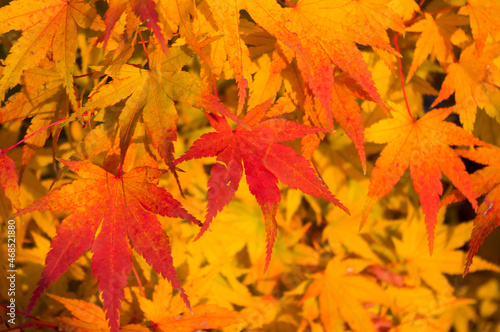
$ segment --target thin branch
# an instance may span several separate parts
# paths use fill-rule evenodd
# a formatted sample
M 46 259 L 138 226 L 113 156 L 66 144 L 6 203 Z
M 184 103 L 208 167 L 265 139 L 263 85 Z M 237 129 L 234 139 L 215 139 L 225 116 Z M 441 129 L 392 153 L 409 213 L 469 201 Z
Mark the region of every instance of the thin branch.
M 140 40 L 141 38 L 141 43 L 143 47 L 148 63 L 150 64 L 149 56 L 148 53 L 147 49 L 145 45 L 145 41 L 143 39 L 142 34 L 143 33 L 139 32 Z
M 53 126 L 63 122 L 67 120 L 70 117 L 66 117 L 66 118 L 59 120 L 46 126 L 27 136 L 18 142 L 4 150 L 0 150 L 0 151 L 4 153 L 10 150 L 19 145 L 28 139 L 44 130 L 49 128 Z M 82 114 L 82 116 L 85 116 L 89 114 L 87 111 L 86 113 Z
M 77 76 L 73 76 L 74 79 L 76 79 L 89 76 L 93 75 L 95 73 L 87 73 L 89 74 L 85 74 Z
M 137 272 L 134 266 L 132 266 L 132 269 L 139 286 L 139 287 L 142 297 L 146 298 L 144 290 L 141 282 Z M 152 327 L 153 327 L 153 331 L 156 331 L 156 327 L 154 323 L 154 322 L 151 321 Z
M 411 113 L 405 89 L 405 85 L 404 80 L 402 68 L 401 58 L 397 56 L 398 62 L 400 79 L 403 93 L 408 113 L 409 114 L 411 119 L 413 120 L 413 117 Z M 395 49 L 399 54 L 400 52 L 398 44 L 398 36 L 397 32 L 394 36 Z
M 429 12 L 414 18 L 406 22 L 405 23 L 406 26 L 409 26 L 419 20 L 425 18 L 425 14 L 428 14 L 433 15 L 442 12 L 461 8 L 461 6 L 451 6 L 453 7 L 448 7 L 440 9 L 435 11 Z
M 27 136 L 15 144 L 8 148 L 2 151 L 4 152 L 4 153 L 10 150 L 19 145 L 28 139 L 37 134 L 41 132 L 46 129 L 50 128 L 51 127 L 67 120 L 67 118 L 65 118 L 60 120 L 59 120 L 46 126 Z

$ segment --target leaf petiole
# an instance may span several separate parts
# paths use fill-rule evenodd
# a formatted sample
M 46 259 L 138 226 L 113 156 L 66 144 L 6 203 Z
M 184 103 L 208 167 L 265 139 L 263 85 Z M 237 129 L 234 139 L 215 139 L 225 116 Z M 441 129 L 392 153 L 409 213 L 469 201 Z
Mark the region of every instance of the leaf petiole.
M 147 61 L 150 65 L 150 63 L 149 57 L 147 49 L 145 45 L 146 42 L 143 39 L 142 34 L 143 33 L 139 32 L 139 36 L 141 40 L 140 44 L 141 43 L 142 44 L 147 60 Z
M 397 57 L 398 61 L 399 73 L 402 89 L 403 94 L 406 105 L 406 107 L 411 119 L 414 121 L 413 117 L 411 113 L 405 89 L 405 85 L 403 75 L 401 59 L 400 57 Z M 398 44 L 398 36 L 397 32 L 394 36 L 395 49 L 399 54 L 400 52 Z
M 25 137 L 21 140 L 13 145 L 9 147 L 4 150 L 0 150 L 1 151 L 4 153 L 14 148 L 22 143 L 28 139 L 43 131 L 44 130 L 68 120 L 69 117 L 66 117 L 66 118 L 59 120 L 44 127 L 40 129 Z M 88 112 L 87 112 L 83 114 L 81 115 L 84 116 L 88 115 Z

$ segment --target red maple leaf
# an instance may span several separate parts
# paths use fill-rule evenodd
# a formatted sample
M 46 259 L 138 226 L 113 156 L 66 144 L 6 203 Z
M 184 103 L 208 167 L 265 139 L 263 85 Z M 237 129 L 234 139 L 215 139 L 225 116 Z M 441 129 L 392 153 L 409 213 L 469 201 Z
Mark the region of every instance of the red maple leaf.
M 142 21 L 145 22 L 148 27 L 154 34 L 164 51 L 168 52 L 168 46 L 162 33 L 162 30 L 158 24 L 159 22 L 158 14 L 155 9 L 156 3 L 151 0 L 134 0 L 130 1 L 126 0 L 110 0 L 109 7 L 106 12 L 105 17 L 106 30 L 103 39 L 103 49 L 106 50 L 107 43 L 111 35 L 113 28 L 120 17 L 127 9 L 139 16 Z
M 9 200 L 14 208 L 19 209 L 21 205 L 19 197 L 20 197 L 20 191 L 18 183 L 18 177 L 15 162 L 7 156 L 5 155 L 5 151 L 0 150 L 0 186 L 3 188 L 4 194 Z
M 191 159 L 217 156 L 218 163 L 213 166 L 208 184 L 209 189 L 207 194 L 208 200 L 207 212 L 204 224 L 196 239 L 200 237 L 209 227 L 214 217 L 232 200 L 238 187 L 244 168 L 247 181 L 250 191 L 256 198 L 262 210 L 266 221 L 267 253 L 265 270 L 269 265 L 273 246 L 277 233 L 277 224 L 275 218 L 277 207 L 281 197 L 277 184 L 279 179 L 291 188 L 298 189 L 307 194 L 322 198 L 336 205 L 348 213 L 348 209 L 339 202 L 329 190 L 323 180 L 319 178 L 307 159 L 297 154 L 295 150 L 279 143 L 326 130 L 306 126 L 282 119 L 269 119 L 261 122 L 270 104 L 269 100 L 248 112 L 236 129 L 232 130 L 225 118 L 212 114 L 206 114 L 209 120 L 216 131 L 202 135 L 185 154 L 175 162 L 179 163 Z M 219 113 L 231 113 L 227 110 L 222 112 L 220 106 L 215 110 Z
M 479 147 L 475 149 L 459 151 L 459 155 L 480 164 L 488 165 L 470 175 L 475 197 L 479 197 L 484 195 L 484 199 L 479 208 L 474 223 L 466 261 L 463 276 L 467 275 L 473 259 L 479 248 L 485 239 L 495 228 L 500 226 L 500 174 L 499 170 L 500 160 L 500 149 L 493 146 L 488 146 L 484 147 Z M 446 205 L 466 199 L 465 195 L 457 190 L 453 190 L 442 202 L 442 205 Z
M 47 255 L 44 270 L 26 310 L 26 316 L 30 312 L 43 290 L 60 277 L 90 246 L 93 254 L 92 263 L 92 271 L 98 282 L 99 288 L 102 292 L 103 306 L 112 331 L 118 331 L 120 302 L 124 296 L 123 288 L 127 285 L 127 275 L 132 268 L 131 249 L 128 238 L 136 252 L 142 255 L 155 270 L 171 282 L 173 287 L 179 291 L 186 305 L 190 307 L 188 299 L 177 277 L 169 245 L 169 239 L 155 215 L 183 218 L 199 224 L 166 190 L 156 185 L 159 178 L 165 171 L 148 167 L 137 167 L 127 173 L 114 175 L 99 167 L 88 162 L 68 161 L 60 161 L 82 178 L 51 192 L 33 204 L 18 212 L 15 217 L 33 211 L 49 210 L 53 211 L 66 210 L 74 211 L 62 221 L 51 243 L 51 250 Z M 99 227 L 101 228 L 95 239 L 93 238 Z

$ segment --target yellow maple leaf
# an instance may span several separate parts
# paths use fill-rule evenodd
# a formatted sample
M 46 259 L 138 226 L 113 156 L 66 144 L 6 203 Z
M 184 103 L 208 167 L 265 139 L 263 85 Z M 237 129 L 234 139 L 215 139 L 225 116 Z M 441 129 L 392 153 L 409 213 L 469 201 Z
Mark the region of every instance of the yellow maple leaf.
M 242 322 L 242 320 L 237 312 L 214 304 L 200 304 L 193 306 L 192 313 L 183 305 L 179 295 L 173 296 L 171 284 L 164 279 L 160 279 L 153 294 L 153 299 L 151 300 L 138 295 L 139 302 L 141 309 L 149 320 L 154 322 L 157 327 L 162 331 L 170 331 L 185 332 L 203 329 L 212 329 L 224 327 Z M 202 296 L 207 293 L 215 277 L 218 273 L 218 268 L 208 267 L 204 271 L 200 271 L 197 278 L 192 277 L 186 288 L 194 294 L 193 303 L 199 302 Z
M 444 216 L 444 210 L 440 215 L 434 244 L 434 248 L 432 256 L 428 254 L 425 244 L 426 240 L 426 234 L 421 225 L 421 218 L 411 221 L 402 228 L 402 239 L 393 239 L 398 256 L 403 260 L 414 284 L 418 286 L 423 281 L 436 291 L 442 291 L 447 288 L 452 293 L 452 287 L 447 280 L 444 274 L 458 275 L 462 274 L 466 256 L 466 253 L 460 249 L 469 239 L 473 226 L 472 222 L 463 223 L 453 227 L 443 224 Z M 477 256 L 475 263 L 472 267 L 472 271 L 489 270 L 500 272 L 500 267 L 492 263 L 488 262 Z
M 363 303 L 367 303 L 388 304 L 388 299 L 387 295 L 384 291 L 376 282 L 358 274 L 370 264 L 368 261 L 351 259 L 342 260 L 340 254 L 329 261 L 324 273 L 317 275 L 313 282 L 309 286 L 302 300 L 302 302 L 312 297 L 319 296 L 320 313 L 322 322 L 327 331 L 333 331 L 340 326 L 343 326 L 343 321 L 347 322 L 351 328 L 356 331 L 376 331 L 369 313 L 365 308 Z

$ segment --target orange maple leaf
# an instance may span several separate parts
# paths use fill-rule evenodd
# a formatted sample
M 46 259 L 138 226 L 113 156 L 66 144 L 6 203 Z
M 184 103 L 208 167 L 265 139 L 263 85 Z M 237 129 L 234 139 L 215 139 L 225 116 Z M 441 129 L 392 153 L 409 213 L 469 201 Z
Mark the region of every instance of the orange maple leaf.
M 451 113 L 452 109 L 435 109 L 416 121 L 399 105 L 393 105 L 392 118 L 382 120 L 369 128 L 365 132 L 367 140 L 379 144 L 388 143 L 381 153 L 372 172 L 370 183 L 367 203 L 364 210 L 362 224 L 366 221 L 369 211 L 375 202 L 387 194 L 399 180 L 409 166 L 414 187 L 419 196 L 425 218 L 427 229 L 429 250 L 432 254 L 435 227 L 439 208 L 439 201 L 443 191 L 441 180 L 441 171 L 459 189 L 472 204 L 476 210 L 478 206 L 473 190 L 470 175 L 465 171 L 465 166 L 457 154 L 449 145 L 466 146 L 483 145 L 484 143 L 453 123 L 445 121 L 446 117 Z
M 4 98 L 5 92 L 19 82 L 23 70 L 34 68 L 46 55 L 48 50 L 52 47 L 53 57 L 57 72 L 61 77 L 72 104 L 76 107 L 76 97 L 73 86 L 73 69 L 76 61 L 77 31 L 77 26 L 87 29 L 103 30 L 104 26 L 94 7 L 81 0 L 62 1 L 58 0 L 35 0 L 28 3 L 21 0 L 11 1 L 8 6 L 0 8 L 0 34 L 12 30 L 22 30 L 23 34 L 10 50 L 10 52 L 5 61 L 6 65 L 0 83 L 0 101 Z
M 159 321 L 155 321 L 162 331 L 169 331 L 188 332 L 196 330 L 215 329 L 225 327 L 242 321 L 237 312 L 228 309 L 217 305 L 209 304 L 201 304 L 194 308 L 192 314 L 188 313 L 175 317 L 166 317 Z
M 122 158 L 125 154 L 131 135 L 132 128 L 141 116 L 150 135 L 152 144 L 173 172 L 173 148 L 172 141 L 176 141 L 176 123 L 178 116 L 174 101 L 181 101 L 192 104 L 198 103 L 198 97 L 196 93 L 200 91 L 199 82 L 190 74 L 180 70 L 191 57 L 178 47 L 170 49 L 168 56 L 152 43 L 150 43 L 149 52 L 150 68 L 146 70 L 132 65 L 122 65 L 120 71 L 115 72 L 112 66 L 106 69 L 105 73 L 112 77 L 114 81 L 102 86 L 98 85 L 92 92 L 88 102 L 80 109 L 81 113 L 97 109 L 101 109 L 117 103 L 126 98 L 129 98 L 119 116 L 120 136 L 120 143 Z
M 366 173 L 366 156 L 364 148 L 364 131 L 363 118 L 361 114 L 361 110 L 355 97 L 361 98 L 366 100 L 370 100 L 370 98 L 349 75 L 343 73 L 335 77 L 335 83 L 333 87 L 333 92 L 332 99 L 334 103 L 332 109 L 332 113 L 335 119 L 348 136 L 353 142 L 358 152 L 364 173 Z
M 500 4 L 495 0 L 468 0 L 468 4 L 460 9 L 459 14 L 464 14 L 469 16 L 470 20 L 470 25 L 473 36 L 476 42 L 476 47 L 478 51 L 478 54 L 481 54 L 485 45 L 488 34 L 495 38 L 500 31 L 500 22 L 497 17 L 500 17 Z
M 448 98 L 455 92 L 455 103 L 454 110 L 459 114 L 461 123 L 466 131 L 473 132 L 476 117 L 477 107 L 484 108 L 489 115 L 500 121 L 498 113 L 498 98 L 500 98 L 500 84 L 498 80 L 498 68 L 492 63 L 500 54 L 500 43 L 487 44 L 480 56 L 479 56 L 474 43 L 468 47 L 461 53 L 459 62 L 450 64 L 446 70 L 447 74 L 440 91 L 432 106 L 436 105 L 440 102 Z
M 74 318 L 62 316 L 54 317 L 61 329 L 77 329 L 80 331 L 109 331 L 109 329 L 106 320 L 106 316 L 102 308 L 92 303 L 80 300 L 70 299 L 50 294 L 46 295 L 63 304 L 68 311 L 70 311 Z
M 70 299 L 50 294 L 46 294 L 50 297 L 66 306 L 64 307 L 75 317 L 60 316 L 52 317 L 51 320 L 42 320 L 38 322 L 42 324 L 45 323 L 52 325 L 54 318 L 58 323 L 58 327 L 63 331 L 94 332 L 106 332 L 110 330 L 106 321 L 106 316 L 102 308 L 92 303 L 81 300 Z M 150 330 L 143 326 L 136 324 L 128 324 L 128 325 L 120 327 L 120 331 L 124 332 L 128 331 L 132 332 L 149 332 Z
M 24 168 L 38 149 L 44 146 L 51 132 L 55 143 L 57 143 L 58 138 L 61 128 L 55 127 L 44 130 L 43 129 L 52 124 L 65 118 L 69 112 L 70 104 L 64 85 L 64 81 L 57 72 L 57 65 L 53 62 L 43 58 L 38 67 L 30 69 L 24 71 L 22 80 L 23 84 L 21 91 L 12 96 L 4 107 L 0 111 L 0 124 L 16 121 L 21 121 L 27 117 L 31 118 L 31 123 L 26 133 L 25 138 L 21 163 L 22 168 L 21 175 L 23 172 Z
M 186 291 L 192 294 L 192 298 L 193 307 L 191 312 L 183 306 L 179 294 L 173 294 L 171 286 L 164 280 L 159 280 L 152 295 L 152 300 L 147 299 L 137 291 L 136 292 L 140 307 L 146 317 L 155 324 L 157 330 L 166 331 L 188 332 L 197 330 L 216 329 L 243 322 L 243 320 L 239 313 L 219 305 L 205 303 L 206 301 L 206 294 L 213 284 L 214 279 L 219 275 L 218 269 L 210 267 L 197 272 L 197 276 L 190 275 L 190 277 L 185 284 Z
M 453 62 L 453 45 L 451 41 L 452 34 L 456 32 L 459 25 L 467 24 L 467 20 L 464 16 L 457 15 L 451 12 L 447 12 L 439 15 L 434 19 L 431 14 L 425 13 L 425 19 L 422 19 L 406 29 L 406 31 L 415 32 L 421 32 L 420 36 L 416 43 L 415 51 L 410 69 L 406 80 L 409 82 L 417 69 L 427 58 L 430 54 L 434 54 L 439 62 L 444 63 L 449 63 Z
M 193 144 L 189 150 L 175 162 L 178 163 L 192 159 L 215 156 L 220 163 L 215 164 L 211 170 L 211 177 L 208 182 L 208 204 L 206 218 L 197 239 L 208 229 L 213 218 L 232 200 L 238 187 L 244 167 L 249 189 L 260 205 L 266 221 L 267 245 L 266 270 L 270 262 L 273 246 L 277 232 L 277 226 L 275 218 L 277 208 L 281 195 L 277 186 L 278 179 L 289 186 L 314 196 L 321 197 L 348 212 L 347 208 L 342 205 L 328 189 L 323 180 L 319 178 L 306 159 L 295 152 L 292 148 L 277 143 L 287 141 L 313 133 L 325 131 L 324 129 L 310 127 L 281 119 L 269 119 L 261 122 L 270 105 L 270 100 L 252 109 L 242 120 L 243 124 L 232 130 L 224 117 L 208 114 L 208 118 L 216 132 L 205 134 Z M 227 109 L 224 113 L 230 113 Z
M 332 88 L 334 84 L 334 80 L 332 64 L 349 73 L 379 106 L 385 110 L 385 105 L 375 87 L 369 70 L 356 43 L 372 46 L 394 54 L 396 53 L 390 45 L 386 30 L 388 27 L 401 32 L 404 27 L 401 21 L 394 12 L 379 0 L 366 0 L 358 1 L 346 0 L 335 2 L 320 0 L 310 1 L 306 0 L 298 1 L 296 5 L 291 8 L 283 8 L 276 2 L 270 1 L 244 0 L 247 10 L 256 23 L 273 35 L 286 47 L 294 51 L 298 67 L 304 79 L 321 103 L 326 112 L 329 123 L 332 127 Z
M 26 310 L 28 314 L 46 287 L 52 282 L 58 279 L 78 257 L 91 246 L 93 252 L 92 269 L 102 293 L 103 304 L 111 331 L 118 331 L 120 302 L 124 295 L 123 289 L 127 283 L 127 275 L 132 268 L 131 249 L 128 238 L 137 252 L 142 255 L 155 270 L 171 282 L 173 287 L 179 291 L 185 303 L 189 307 L 189 301 L 178 279 L 173 263 L 168 237 L 162 228 L 155 215 L 183 218 L 199 224 L 166 190 L 157 186 L 158 179 L 165 171 L 148 167 L 138 167 L 125 174 L 114 175 L 97 166 L 87 162 L 67 161 L 60 161 L 83 178 L 51 192 L 33 204 L 18 212 L 15 216 L 35 211 L 49 210 L 53 211 L 66 210 L 74 210 L 71 214 L 63 220 L 51 244 L 52 250 L 48 253 L 44 270 Z M 100 232 L 93 238 L 100 226 Z
M 239 12 L 242 6 L 238 1 L 226 0 L 208 0 L 207 2 L 211 8 L 213 18 L 224 34 L 224 49 L 227 55 L 229 62 L 235 73 L 235 78 L 237 83 L 239 99 L 238 104 L 238 115 L 241 111 L 246 97 L 246 90 L 248 87 L 248 80 L 251 80 L 250 67 L 251 69 L 251 61 L 249 51 L 247 46 L 242 40 L 240 36 L 239 25 Z
M 500 226 L 500 185 L 500 150 L 496 147 L 480 147 L 475 149 L 460 151 L 460 155 L 477 163 L 483 164 L 488 166 L 473 173 L 471 176 L 475 197 L 486 195 L 483 201 L 479 207 L 477 215 L 474 221 L 474 226 L 472 231 L 466 263 L 463 275 L 467 274 L 474 257 L 483 241 L 495 228 Z M 464 200 L 465 198 L 462 193 L 455 190 L 441 202 L 444 205 Z
M 364 130 L 363 119 L 357 98 L 365 100 L 372 100 L 356 81 L 347 72 L 343 72 L 333 77 L 335 78 L 331 88 L 332 92 L 331 98 L 332 102 L 331 114 L 336 121 L 354 143 L 359 155 L 363 169 L 366 173 L 366 155 L 364 149 Z M 312 92 L 299 76 L 298 71 L 294 67 L 290 66 L 292 70 L 286 70 L 282 72 L 283 77 L 293 86 L 288 97 L 280 97 L 269 114 L 276 116 L 290 112 L 294 112 L 297 104 L 304 109 L 303 123 L 310 126 L 328 128 L 332 126 L 328 119 L 323 109 L 317 101 Z M 311 159 L 312 155 L 318 146 L 324 134 L 321 133 L 308 135 L 302 139 L 302 155 L 308 159 Z

